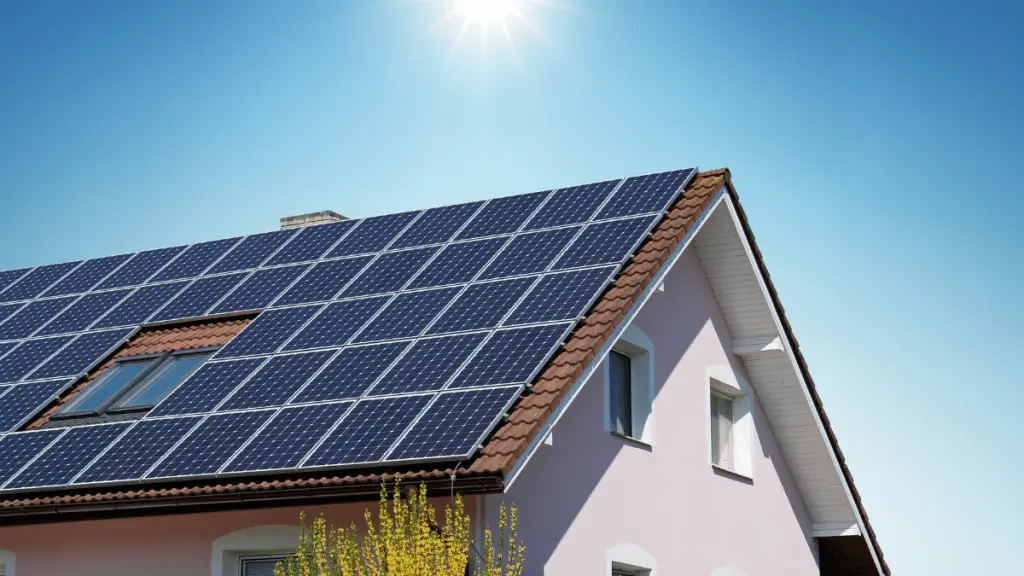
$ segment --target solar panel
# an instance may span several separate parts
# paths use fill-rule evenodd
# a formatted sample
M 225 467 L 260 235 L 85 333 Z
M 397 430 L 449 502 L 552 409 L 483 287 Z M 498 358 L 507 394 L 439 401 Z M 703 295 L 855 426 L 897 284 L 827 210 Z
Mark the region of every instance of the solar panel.
M 127 260 L 132 254 L 120 255 L 88 260 L 84 262 L 77 268 L 45 292 L 43 296 L 54 296 L 86 292 Z
M 81 374 L 93 366 L 109 354 L 113 349 L 119 345 L 132 333 L 132 329 L 120 329 L 107 331 L 82 334 L 34 371 L 29 375 L 34 379 L 41 379 L 62 376 L 73 376 Z
M 240 412 L 212 415 L 205 420 L 161 461 L 147 476 L 148 478 L 171 477 L 193 475 L 213 474 L 274 414 L 273 410 L 253 412 Z
M 346 415 L 339 424 L 314 451 L 301 466 L 308 467 L 364 463 L 380 460 L 432 397 L 431 395 L 419 395 L 360 400 Z
M 234 393 L 218 410 L 222 411 L 282 405 L 322 366 L 334 355 L 334 350 L 309 353 L 295 354 L 273 357 L 240 387 Z
M 553 270 L 613 263 L 619 263 L 629 256 L 644 239 L 645 233 L 653 227 L 658 217 L 647 216 L 635 218 L 590 224 L 576 239 L 555 263 Z
M 283 244 L 296 233 L 297 229 L 287 229 L 251 235 L 246 237 L 207 272 L 211 274 L 250 269 L 258 266 L 266 260 Z
M 476 451 L 483 439 L 483 435 L 490 431 L 519 395 L 521 391 L 521 386 L 504 387 L 440 394 L 387 457 L 386 461 L 413 460 L 440 458 L 468 458 Z
M 352 402 L 337 403 L 288 408 L 281 410 L 271 422 L 225 467 L 224 472 L 254 471 L 293 468 L 299 465 L 302 459 L 344 414 L 352 406 Z
M 528 382 L 547 360 L 564 338 L 572 323 L 555 324 L 502 330 L 496 331 L 474 356 L 449 387 L 456 388 L 524 383 Z
M 342 296 L 349 297 L 397 291 L 408 281 L 437 250 L 437 248 L 421 248 L 383 254 L 377 259 L 343 291 Z
M 427 326 L 458 293 L 460 289 L 455 287 L 405 293 L 398 295 L 352 340 L 357 343 L 404 338 L 419 335 Z
M 409 342 L 391 342 L 380 344 L 344 348 L 327 365 L 292 401 L 292 403 L 320 402 L 360 397 L 398 357 L 408 346 Z
M 0 454 L 4 454 L 0 461 L 0 487 L 4 484 L 8 479 L 49 445 L 63 430 L 52 430 L 46 430 L 9 434 L 0 438 Z
M 237 237 L 226 239 L 194 244 L 189 247 L 151 279 L 151 283 L 168 280 L 176 280 L 198 276 L 242 239 Z
M 0 360 L 0 383 L 13 382 L 21 379 L 56 351 L 72 340 L 73 336 L 56 337 L 24 341 Z
M 84 467 L 132 424 L 129 423 L 113 423 L 70 428 L 66 433 L 56 440 L 38 457 L 11 479 L 4 488 L 9 489 L 50 486 L 58 486 L 68 484 L 77 474 Z
M 266 307 L 290 285 L 308 267 L 304 265 L 298 265 L 258 270 L 241 283 L 238 287 L 219 303 L 215 307 L 209 314 L 217 314 L 260 309 Z
M 470 285 L 438 319 L 428 330 L 427 334 L 436 334 L 496 327 L 534 282 L 537 277 L 525 277 Z
M 459 369 L 486 337 L 486 333 L 482 332 L 417 340 L 409 350 L 370 391 L 370 395 L 383 395 L 416 392 L 441 389 Z
M 15 429 L 34 416 L 74 382 L 70 380 L 54 380 L 49 381 L 26 383 L 12 386 L 0 399 L 0 432 Z
M 542 278 L 505 321 L 504 325 L 526 324 L 575 319 L 581 316 L 600 294 L 600 290 L 610 279 L 612 273 L 616 270 L 615 266 L 602 267 L 547 275 Z
M 248 326 L 216 354 L 217 358 L 225 358 L 274 352 L 320 310 L 323 306 L 306 306 L 300 307 L 271 310 L 263 312 Z
M 324 301 L 331 299 L 374 258 L 370 256 L 364 256 L 339 260 L 325 261 L 317 263 L 284 294 L 273 304 L 277 306 Z
M 448 241 L 484 203 L 480 202 L 464 204 L 428 209 L 410 226 L 402 233 L 390 248 L 395 249 L 441 243 Z
M 129 480 L 141 478 L 154 464 L 198 423 L 201 417 L 182 417 L 140 421 L 121 437 L 94 462 L 73 480 L 75 484 Z
M 223 297 L 245 277 L 246 273 L 236 273 L 223 276 L 211 276 L 197 279 L 150 319 L 151 322 L 156 322 L 201 316 L 215 303 Z
M 575 224 L 581 224 L 589 221 L 598 208 L 621 181 L 620 179 L 601 182 L 560 189 L 553 193 L 549 200 L 526 225 L 524 230 L 533 230 Z
M 330 304 L 291 340 L 285 345 L 284 350 L 299 350 L 313 348 L 339 346 L 345 344 L 371 316 L 377 312 L 390 298 L 384 296 L 353 300 L 341 301 Z
M 490 279 L 541 272 L 545 271 L 579 231 L 581 227 L 570 227 L 525 234 L 514 237 L 501 253 L 491 262 L 480 276 L 479 279 Z
M 472 280 L 480 271 L 505 244 L 509 239 L 505 237 L 458 243 L 446 246 L 423 270 L 409 285 L 410 289 L 462 283 Z
M 95 289 L 99 290 L 111 288 L 134 286 L 142 283 L 159 270 L 172 259 L 184 250 L 184 246 L 173 247 L 153 250 L 138 253 L 100 283 Z
M 675 171 L 628 178 L 599 212 L 597 219 L 615 218 L 646 213 L 663 212 L 678 195 L 684 185 L 694 173 L 693 168 Z
M 263 358 L 233 361 L 205 363 L 149 413 L 147 417 L 187 414 L 196 414 L 211 411 L 264 362 Z
M 88 328 L 94 321 L 107 312 L 130 293 L 130 289 L 90 293 L 83 296 L 37 332 L 37 335 L 46 335 L 79 332 Z
M 0 272 L 0 292 L 1 292 L 18 280 L 31 270 L 31 268 L 21 268 L 23 269 L 4 270 Z
M 23 304 L 18 303 L 16 304 L 12 304 L 0 305 L 0 323 L 1 323 L 21 308 Z
M 75 297 L 64 297 L 47 300 L 38 300 L 30 302 L 0 325 L 0 340 L 10 340 L 28 337 L 43 325 L 55 317 L 75 300 Z
M 18 344 L 18 342 L 0 342 L 0 357 L 1 359 L 4 355 Z
M 282 248 L 268 261 L 268 265 L 284 264 L 316 260 L 326 252 L 331 246 L 354 226 L 359 221 L 353 220 L 347 220 L 339 222 L 321 225 L 306 226 L 286 245 Z
M 162 307 L 188 285 L 188 281 L 173 282 L 173 283 L 144 286 L 134 291 L 129 297 L 119 304 L 94 324 L 92 328 L 102 328 L 120 326 L 138 325 L 144 322 L 156 311 Z
M 551 191 L 543 191 L 524 195 L 512 196 L 490 200 L 473 218 L 469 223 L 458 235 L 457 239 L 466 239 L 517 232 L 523 224 L 549 195 Z
M 14 283 L 0 294 L 0 302 L 8 302 L 35 298 L 47 288 L 81 263 L 77 261 L 37 267 Z
M 406 212 L 397 214 L 392 214 L 364 219 L 329 252 L 330 257 L 336 257 L 372 253 L 384 250 L 407 225 L 417 216 L 420 212 Z

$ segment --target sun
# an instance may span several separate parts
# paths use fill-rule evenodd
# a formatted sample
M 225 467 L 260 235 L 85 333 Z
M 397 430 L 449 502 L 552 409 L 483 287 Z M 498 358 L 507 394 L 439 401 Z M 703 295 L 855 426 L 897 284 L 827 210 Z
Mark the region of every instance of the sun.
M 494 25 L 501 27 L 506 24 L 510 18 L 519 16 L 519 2 L 515 0 L 455 0 L 453 10 L 455 15 L 462 18 L 466 26 L 477 26 L 485 30 Z

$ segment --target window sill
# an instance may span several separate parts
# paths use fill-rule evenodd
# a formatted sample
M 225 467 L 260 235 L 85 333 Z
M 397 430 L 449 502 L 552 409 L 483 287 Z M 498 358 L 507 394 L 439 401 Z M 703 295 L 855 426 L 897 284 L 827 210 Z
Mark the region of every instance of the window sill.
M 731 478 L 735 480 L 742 481 L 749 484 L 753 484 L 753 477 L 746 474 L 740 473 L 728 468 L 723 467 L 712 463 L 711 466 L 714 471 L 720 475 Z
M 640 439 L 611 430 L 608 430 L 610 435 L 625 441 L 638 447 L 646 449 L 649 451 L 653 449 L 653 444 Z

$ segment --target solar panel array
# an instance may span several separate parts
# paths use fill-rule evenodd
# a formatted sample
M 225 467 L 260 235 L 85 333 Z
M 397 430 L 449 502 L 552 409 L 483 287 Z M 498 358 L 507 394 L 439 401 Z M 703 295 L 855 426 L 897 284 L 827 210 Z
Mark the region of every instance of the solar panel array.
M 81 485 L 470 458 L 656 224 L 695 172 L 689 169 L 490 200 L 34 268 L 0 272 L 0 490 L 27 490 Z M 144 417 L 135 421 L 16 431 L 145 325 L 254 311 L 260 315 Z

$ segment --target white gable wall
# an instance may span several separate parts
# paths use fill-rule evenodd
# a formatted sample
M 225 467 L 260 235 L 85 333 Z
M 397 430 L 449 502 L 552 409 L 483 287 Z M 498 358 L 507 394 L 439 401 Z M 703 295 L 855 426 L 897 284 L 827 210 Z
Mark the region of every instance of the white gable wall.
M 596 371 L 553 429 L 551 445 L 541 445 L 504 498 L 520 507 L 520 535 L 527 541 L 527 573 L 549 576 L 609 575 L 610 559 L 655 569 L 652 575 L 817 575 L 816 545 L 811 534 L 811 522 L 760 405 L 755 401 L 752 444 L 752 481 L 714 470 L 709 462 L 708 368 L 731 370 L 738 379 L 747 379 L 743 365 L 732 353 L 733 340 L 707 280 L 693 251 L 686 251 L 666 278 L 664 292 L 656 292 L 632 323 L 655 343 L 655 444 L 649 447 L 605 432 L 603 370 Z M 488 520 L 494 522 L 500 497 L 488 497 Z

